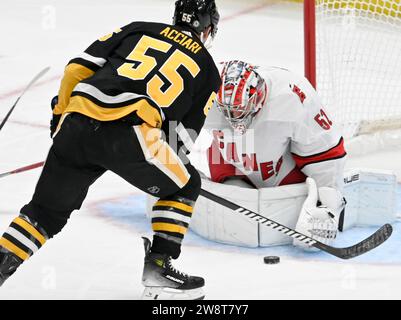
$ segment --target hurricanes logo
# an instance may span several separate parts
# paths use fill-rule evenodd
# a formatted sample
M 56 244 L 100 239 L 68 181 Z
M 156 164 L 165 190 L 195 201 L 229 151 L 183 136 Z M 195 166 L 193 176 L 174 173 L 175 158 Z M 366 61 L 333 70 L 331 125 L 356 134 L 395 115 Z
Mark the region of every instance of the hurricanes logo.
M 160 192 L 160 188 L 156 186 L 151 186 L 153 187 L 149 187 L 147 190 L 152 194 L 158 194 Z

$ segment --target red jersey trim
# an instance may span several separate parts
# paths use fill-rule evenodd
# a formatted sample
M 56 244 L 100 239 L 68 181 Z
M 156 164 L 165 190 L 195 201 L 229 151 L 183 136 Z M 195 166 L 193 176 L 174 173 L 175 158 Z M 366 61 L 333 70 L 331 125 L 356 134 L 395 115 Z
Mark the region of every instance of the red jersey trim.
M 295 166 L 293 170 L 290 172 L 288 174 L 279 184 L 279 186 L 289 185 L 302 183 L 306 181 L 307 176 L 296 166 Z
M 216 141 L 214 140 L 208 150 L 207 157 L 208 155 L 208 161 L 211 178 L 211 181 L 221 183 L 227 178 L 236 176 L 236 168 L 232 164 L 226 163 L 221 154 Z
M 338 144 L 334 147 L 326 151 L 312 155 L 308 156 L 300 156 L 293 153 L 292 154 L 293 157 L 299 169 L 303 169 L 306 166 L 312 164 L 328 161 L 338 159 L 345 157 L 347 153 L 346 152 L 344 148 L 344 140 L 345 139 L 341 138 Z

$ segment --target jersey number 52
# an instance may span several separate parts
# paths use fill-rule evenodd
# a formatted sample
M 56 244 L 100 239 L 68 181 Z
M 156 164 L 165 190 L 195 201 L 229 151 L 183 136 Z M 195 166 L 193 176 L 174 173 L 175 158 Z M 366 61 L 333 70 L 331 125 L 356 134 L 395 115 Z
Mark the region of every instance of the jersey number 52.
M 321 109 L 319 114 L 316 115 L 314 119 L 324 130 L 330 130 L 330 129 L 333 124 L 333 122 L 329 119 L 327 115 L 323 109 Z
M 165 108 L 170 106 L 179 96 L 184 90 L 184 80 L 177 70 L 181 66 L 185 67 L 194 78 L 198 75 L 200 69 L 196 62 L 190 57 L 181 51 L 176 49 L 169 57 L 166 61 L 158 70 L 171 84 L 166 91 L 160 90 L 166 83 L 156 74 L 147 82 L 147 94 L 161 107 Z M 139 62 L 135 67 L 135 63 L 125 63 L 117 69 L 119 75 L 135 80 L 144 80 L 157 66 L 157 60 L 153 57 L 146 54 L 149 49 L 156 50 L 167 54 L 173 46 L 164 41 L 144 35 L 139 41 L 131 53 L 127 56 L 127 60 Z

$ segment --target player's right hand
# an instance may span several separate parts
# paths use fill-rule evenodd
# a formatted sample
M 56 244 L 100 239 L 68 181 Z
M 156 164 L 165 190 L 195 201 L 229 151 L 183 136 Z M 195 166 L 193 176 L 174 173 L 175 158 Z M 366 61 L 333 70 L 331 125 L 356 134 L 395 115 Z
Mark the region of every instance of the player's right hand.
M 60 122 L 61 114 L 56 116 L 53 112 L 52 117 L 52 118 L 50 122 L 50 137 L 53 138 L 53 136 L 58 126 L 59 120 Z M 58 103 L 58 96 L 55 96 L 51 101 L 51 109 L 54 110 L 54 109 Z

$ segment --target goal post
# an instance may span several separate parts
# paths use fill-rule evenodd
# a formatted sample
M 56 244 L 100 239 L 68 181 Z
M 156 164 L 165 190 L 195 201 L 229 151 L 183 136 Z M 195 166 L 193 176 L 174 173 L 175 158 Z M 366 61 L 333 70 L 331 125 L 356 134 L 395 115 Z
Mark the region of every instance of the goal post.
M 304 0 L 304 38 L 305 36 L 304 53 L 305 76 L 316 89 L 316 27 L 315 4 L 315 0 Z
M 348 138 L 379 131 L 401 129 L 401 0 L 304 0 L 305 50 L 305 75 L 316 88 L 323 101 L 335 118 L 342 126 L 344 136 Z

